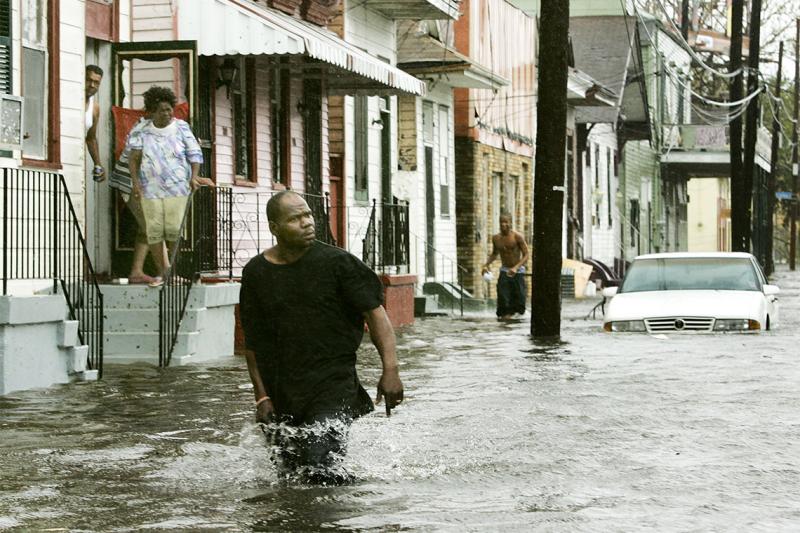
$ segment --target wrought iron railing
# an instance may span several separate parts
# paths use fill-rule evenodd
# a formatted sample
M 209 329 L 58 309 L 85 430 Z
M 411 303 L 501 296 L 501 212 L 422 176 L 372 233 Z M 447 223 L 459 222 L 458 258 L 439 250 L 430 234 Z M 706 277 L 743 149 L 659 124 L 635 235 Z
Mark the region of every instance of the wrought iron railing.
M 159 365 L 164 367 L 169 365 L 192 288 L 204 273 L 217 276 L 226 272 L 231 279 L 233 275 L 233 242 L 231 236 L 230 214 L 232 209 L 232 190 L 227 187 L 199 187 L 189 196 L 181 225 L 180 238 L 170 253 L 170 267 L 167 272 L 159 296 Z
M 458 263 L 456 259 L 437 249 L 423 238 L 411 232 L 411 237 L 414 241 L 416 250 L 414 257 L 414 271 L 425 273 L 424 279 L 426 283 L 434 282 L 447 287 L 449 292 L 450 312 L 454 314 L 457 310 L 463 317 L 464 309 L 464 298 L 470 296 L 465 293 L 464 281 L 469 272 L 467 268 Z M 420 254 L 424 249 L 423 258 L 420 258 Z
M 235 279 L 249 259 L 275 242 L 269 230 L 266 214 L 266 204 L 274 191 L 235 191 L 230 187 L 199 187 L 188 199 L 180 234 L 181 238 L 170 255 L 170 266 L 160 293 L 159 330 L 159 366 L 169 366 L 191 290 L 195 283 L 205 277 Z M 305 198 L 314 215 L 318 240 L 331 244 L 335 244 L 329 225 L 329 206 L 326 197 L 301 193 L 297 193 Z
M 52 293 L 62 293 L 67 304 L 70 320 L 77 320 L 79 341 L 89 347 L 87 367 L 96 371 L 102 377 L 103 361 L 103 297 L 87 249 L 85 240 L 63 176 L 59 174 L 41 171 L 3 168 L 2 176 L 2 295 L 13 293 L 13 282 L 25 280 L 35 285 L 37 281 L 48 285 L 52 282 Z
M 409 206 L 408 202 L 395 204 L 383 203 L 379 205 L 374 199 L 368 223 L 362 243 L 362 260 L 374 270 L 378 272 L 385 272 L 392 269 L 395 273 L 409 270 L 411 256 L 409 222 Z
M 232 194 L 230 211 L 227 219 L 224 223 L 230 223 L 230 234 L 233 263 L 234 277 L 240 274 L 241 270 L 252 257 L 276 243 L 269 229 L 266 213 L 266 204 L 276 191 L 246 191 L 238 190 Z M 330 228 L 330 207 L 327 196 L 297 192 L 305 199 L 312 211 L 315 221 L 317 239 L 328 244 L 337 245 Z

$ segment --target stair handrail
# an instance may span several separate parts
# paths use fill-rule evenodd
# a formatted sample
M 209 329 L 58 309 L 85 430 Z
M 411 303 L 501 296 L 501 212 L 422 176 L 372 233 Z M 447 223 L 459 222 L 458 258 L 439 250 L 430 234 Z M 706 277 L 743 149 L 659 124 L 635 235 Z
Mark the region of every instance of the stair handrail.
M 409 234 L 415 238 L 417 245 L 417 253 L 414 254 L 415 258 L 415 269 L 419 275 L 419 266 L 417 262 L 419 257 L 419 247 L 421 242 L 426 250 L 430 250 L 439 255 L 442 259 L 442 273 L 444 273 L 445 267 L 444 261 L 447 260 L 450 265 L 450 274 L 451 280 L 455 279 L 459 288 L 459 299 L 460 315 L 463 316 L 464 308 L 464 296 L 463 281 L 464 275 L 468 274 L 469 270 L 454 259 L 443 252 L 430 245 L 426 239 L 409 230 Z M 451 312 L 454 312 L 451 301 Z M 436 277 L 434 274 L 434 281 L 436 281 Z
M 232 274 L 233 263 L 232 238 L 232 225 L 229 219 L 232 199 L 232 188 L 225 186 L 218 187 L 202 186 L 191 192 L 187 198 L 179 233 L 179 237 L 169 255 L 169 266 L 163 278 L 163 284 L 159 292 L 159 366 L 165 367 L 170 364 L 192 288 L 196 282 L 200 281 L 202 273 L 208 271 L 227 271 Z M 220 244 L 228 244 L 228 249 L 220 253 L 217 249 Z
M 9 294 L 8 281 L 13 280 L 53 280 L 53 293 L 62 292 L 67 304 L 69 318 L 78 322 L 78 339 L 81 344 L 88 346 L 87 368 L 98 372 L 98 378 L 103 376 L 103 297 L 80 224 L 63 174 L 37 170 L 3 168 L 2 259 L 2 295 Z

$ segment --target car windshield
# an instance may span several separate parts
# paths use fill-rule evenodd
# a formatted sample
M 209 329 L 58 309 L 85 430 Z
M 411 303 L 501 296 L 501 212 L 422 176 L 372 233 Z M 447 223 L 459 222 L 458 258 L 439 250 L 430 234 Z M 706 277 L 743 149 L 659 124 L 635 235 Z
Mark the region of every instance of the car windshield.
M 757 291 L 761 290 L 757 275 L 749 258 L 729 258 L 711 257 L 705 258 L 673 257 L 665 258 L 641 259 L 634 261 L 624 280 L 620 292 L 632 292 L 674 290 L 734 290 Z

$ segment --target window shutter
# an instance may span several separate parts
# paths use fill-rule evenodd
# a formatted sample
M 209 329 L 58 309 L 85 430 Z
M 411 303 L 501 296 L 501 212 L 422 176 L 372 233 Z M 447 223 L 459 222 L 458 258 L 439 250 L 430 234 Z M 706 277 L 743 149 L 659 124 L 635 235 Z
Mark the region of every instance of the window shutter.
M 12 48 L 11 37 L 11 0 L 0 0 L 0 93 L 12 94 L 12 63 L 11 52 Z

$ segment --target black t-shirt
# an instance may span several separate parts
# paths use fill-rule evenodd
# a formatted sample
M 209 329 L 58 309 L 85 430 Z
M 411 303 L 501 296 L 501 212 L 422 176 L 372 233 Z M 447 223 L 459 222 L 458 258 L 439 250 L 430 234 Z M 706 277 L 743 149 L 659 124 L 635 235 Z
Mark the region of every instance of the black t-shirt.
M 363 312 L 374 309 L 383 303 L 383 287 L 375 273 L 355 256 L 340 249 L 316 241 L 297 262 L 284 265 L 271 263 L 261 254 L 251 259 L 243 270 L 240 297 L 240 313 L 247 347 L 256 353 L 259 371 L 277 412 L 300 422 L 310 413 L 341 411 L 356 417 L 373 409 L 372 401 L 358 380 L 355 367 L 357 350 L 363 337 L 364 327 Z

